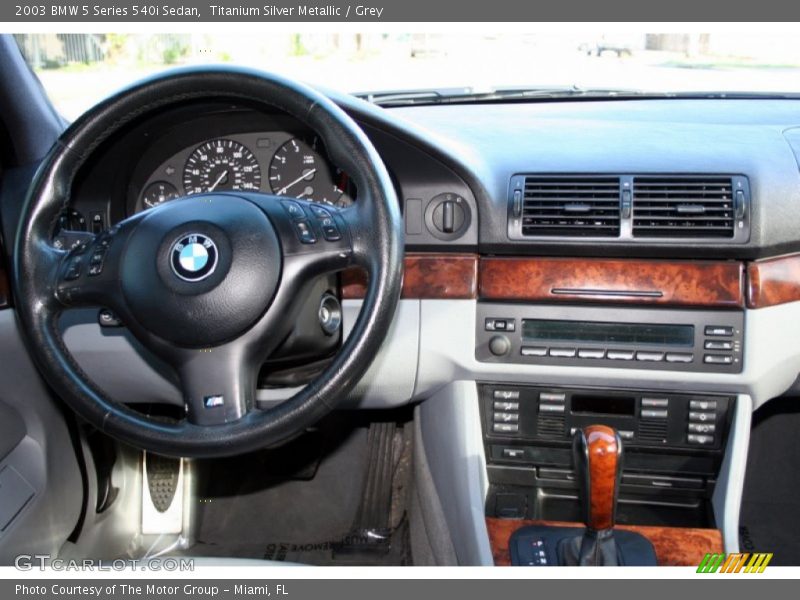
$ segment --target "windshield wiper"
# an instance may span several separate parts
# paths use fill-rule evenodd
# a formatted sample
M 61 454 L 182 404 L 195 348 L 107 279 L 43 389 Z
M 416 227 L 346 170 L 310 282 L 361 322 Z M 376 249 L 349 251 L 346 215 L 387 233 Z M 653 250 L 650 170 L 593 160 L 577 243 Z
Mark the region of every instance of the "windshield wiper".
M 354 93 L 356 97 L 366 100 L 380 106 L 403 106 L 410 105 L 485 102 L 549 98 L 584 97 L 602 97 L 665 96 L 665 94 L 655 94 L 634 89 L 617 89 L 581 88 L 577 86 L 537 87 L 510 87 L 497 87 L 486 90 L 480 90 L 471 87 L 398 90 Z
M 532 87 L 519 87 L 509 86 L 482 90 L 469 87 L 456 88 L 400 90 L 356 93 L 355 96 L 383 107 L 441 104 L 462 104 L 471 103 L 559 99 L 563 98 L 608 99 L 774 99 L 800 99 L 799 93 L 779 92 L 695 91 L 685 92 L 665 92 L 618 88 L 583 88 L 576 86 Z

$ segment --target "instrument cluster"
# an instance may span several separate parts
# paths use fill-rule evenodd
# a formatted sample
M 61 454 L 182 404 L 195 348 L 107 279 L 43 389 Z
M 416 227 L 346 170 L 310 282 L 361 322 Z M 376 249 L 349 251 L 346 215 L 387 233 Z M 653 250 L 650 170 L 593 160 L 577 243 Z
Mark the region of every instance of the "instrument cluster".
M 137 197 L 135 212 L 143 211 L 179 197 L 216 191 L 253 191 L 294 198 L 300 198 L 343 208 L 352 205 L 354 196 L 353 187 L 346 174 L 331 164 L 320 138 L 312 134 L 306 136 L 286 131 L 265 131 L 226 135 L 205 140 L 183 148 L 164 161 L 148 176 Z

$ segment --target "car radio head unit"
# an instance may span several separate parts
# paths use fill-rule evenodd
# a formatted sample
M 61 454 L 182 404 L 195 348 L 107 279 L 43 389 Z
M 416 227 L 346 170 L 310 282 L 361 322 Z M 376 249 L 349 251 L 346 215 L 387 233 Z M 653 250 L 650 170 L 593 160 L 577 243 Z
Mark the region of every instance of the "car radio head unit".
M 476 333 L 476 357 L 478 361 L 529 364 L 595 366 L 627 368 L 738 373 L 742 371 L 743 327 L 743 313 L 739 311 L 714 311 L 604 307 L 502 304 L 478 303 Z

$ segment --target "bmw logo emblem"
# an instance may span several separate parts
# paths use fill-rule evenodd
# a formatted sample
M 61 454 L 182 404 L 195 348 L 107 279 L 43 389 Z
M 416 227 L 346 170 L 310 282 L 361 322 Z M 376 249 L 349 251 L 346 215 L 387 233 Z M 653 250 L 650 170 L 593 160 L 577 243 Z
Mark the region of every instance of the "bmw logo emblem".
M 212 274 L 217 266 L 218 258 L 218 250 L 212 239 L 205 235 L 197 233 L 193 233 L 182 237 L 172 247 L 170 260 L 173 272 L 180 278 L 186 281 L 195 282 L 203 280 Z

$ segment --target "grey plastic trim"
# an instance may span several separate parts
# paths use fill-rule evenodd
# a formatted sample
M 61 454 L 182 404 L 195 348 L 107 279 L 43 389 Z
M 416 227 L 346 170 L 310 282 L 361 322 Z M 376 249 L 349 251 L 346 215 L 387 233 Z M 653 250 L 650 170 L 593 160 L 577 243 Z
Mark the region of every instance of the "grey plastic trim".
M 0 381 L 4 382 L 0 390 L 0 400 L 18 414 L 24 427 L 24 436 L 8 453 L 0 464 L 0 470 L 8 466 L 12 466 L 34 491 L 34 496 L 30 498 L 0 535 L 0 565 L 13 564 L 14 557 L 20 554 L 45 554 L 56 555 L 77 523 L 80 514 L 82 499 L 82 480 L 69 432 L 58 404 L 44 384 L 30 359 L 19 331 L 13 310 L 2 310 L 0 314 Z
M 96 308 L 67 311 L 61 321 L 65 343 L 79 364 L 90 377 L 115 400 L 126 403 L 157 402 L 182 405 L 182 397 L 170 368 L 160 361 L 140 345 L 126 328 L 102 328 L 98 325 Z M 343 406 L 351 408 L 385 408 L 406 404 L 413 395 L 419 358 L 420 300 L 406 299 L 398 302 L 394 321 L 379 353 L 367 373 L 345 401 Z M 344 335 L 349 335 L 363 304 L 360 300 L 346 300 L 342 303 Z M 256 397 L 263 402 L 284 401 L 301 388 L 260 389 Z
M 604 367 L 567 366 L 479 362 L 475 357 L 477 304 L 474 300 L 422 300 L 420 323 L 420 361 L 414 397 L 420 400 L 427 398 L 448 382 L 462 380 L 612 387 L 616 388 L 659 389 L 682 392 L 710 392 L 749 395 L 752 399 L 754 410 L 769 400 L 782 394 L 793 384 L 800 370 L 800 302 L 745 312 L 743 367 L 742 373 L 718 373 L 641 369 L 616 369 Z
M 733 420 L 723 461 L 712 500 L 717 527 L 722 530 L 724 548 L 727 553 L 739 553 L 739 521 L 745 478 L 750 436 L 753 405 L 751 398 L 746 395 L 739 395 L 735 403 Z
M 440 390 L 420 406 L 419 415 L 423 442 L 434 483 L 441 502 L 455 549 L 459 565 L 494 565 L 485 520 L 485 501 L 488 490 L 488 481 L 482 441 L 477 386 L 473 381 L 455 381 Z

